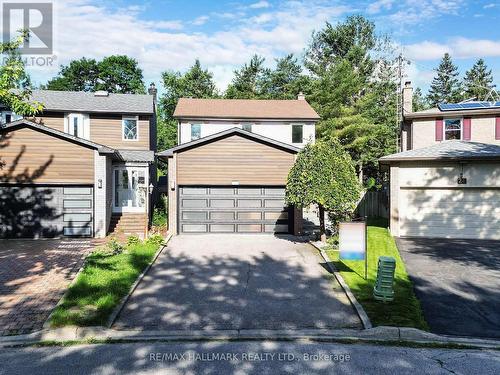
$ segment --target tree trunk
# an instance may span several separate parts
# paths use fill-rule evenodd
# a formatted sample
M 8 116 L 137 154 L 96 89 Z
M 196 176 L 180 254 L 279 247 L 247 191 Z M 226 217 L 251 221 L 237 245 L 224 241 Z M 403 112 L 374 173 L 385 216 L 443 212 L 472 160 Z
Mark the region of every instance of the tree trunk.
M 320 203 L 318 206 L 319 210 L 320 230 L 320 239 L 322 242 L 326 242 L 326 238 L 325 221 L 325 212 L 324 208 Z

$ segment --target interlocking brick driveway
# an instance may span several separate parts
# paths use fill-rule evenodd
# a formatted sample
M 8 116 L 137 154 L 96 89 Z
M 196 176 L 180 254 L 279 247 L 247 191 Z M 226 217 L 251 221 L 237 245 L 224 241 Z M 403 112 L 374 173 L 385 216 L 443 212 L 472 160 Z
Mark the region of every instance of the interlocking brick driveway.
M 41 329 L 50 313 L 64 293 L 69 284 L 82 264 L 85 257 L 93 247 L 91 241 L 87 240 L 0 240 L 0 335 L 7 335 L 27 333 Z

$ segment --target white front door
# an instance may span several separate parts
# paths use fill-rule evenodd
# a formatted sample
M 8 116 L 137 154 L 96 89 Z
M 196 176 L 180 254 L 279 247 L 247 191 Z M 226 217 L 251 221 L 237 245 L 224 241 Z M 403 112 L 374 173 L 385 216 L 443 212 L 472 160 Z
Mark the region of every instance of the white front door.
M 113 180 L 113 212 L 146 212 L 147 198 L 147 191 L 148 181 L 147 168 L 141 167 L 131 167 L 126 166 L 122 167 L 115 167 L 113 173 L 114 173 Z

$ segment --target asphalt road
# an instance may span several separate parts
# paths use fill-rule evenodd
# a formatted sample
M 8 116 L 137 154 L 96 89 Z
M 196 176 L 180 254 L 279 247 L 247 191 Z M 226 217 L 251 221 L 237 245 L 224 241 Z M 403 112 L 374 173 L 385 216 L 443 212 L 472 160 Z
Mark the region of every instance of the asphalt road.
M 485 350 L 429 349 L 380 346 L 359 344 L 268 342 L 254 342 L 156 343 L 81 345 L 68 347 L 10 348 L 0 350 L 0 374 L 100 374 L 283 374 L 416 374 L 500 374 L 500 351 Z

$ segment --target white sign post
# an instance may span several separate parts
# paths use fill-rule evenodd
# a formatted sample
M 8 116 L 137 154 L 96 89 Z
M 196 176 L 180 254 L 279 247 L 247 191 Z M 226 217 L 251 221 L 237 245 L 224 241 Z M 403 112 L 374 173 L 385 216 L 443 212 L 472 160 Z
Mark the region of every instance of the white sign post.
M 341 222 L 339 225 L 339 240 L 340 260 L 365 260 L 365 280 L 367 277 L 367 240 L 366 221 L 360 222 Z

